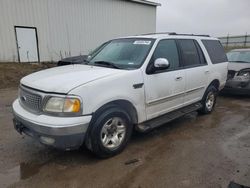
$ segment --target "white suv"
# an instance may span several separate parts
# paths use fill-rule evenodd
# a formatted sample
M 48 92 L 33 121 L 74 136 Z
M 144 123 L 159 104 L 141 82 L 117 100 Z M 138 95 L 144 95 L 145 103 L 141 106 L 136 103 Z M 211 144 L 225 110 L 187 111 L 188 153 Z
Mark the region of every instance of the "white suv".
M 43 144 L 67 150 L 78 148 L 84 144 L 99 157 L 109 157 L 122 151 L 128 142 L 133 130 L 144 131 L 150 130 L 185 114 L 197 110 L 202 113 L 207 114 L 213 110 L 216 100 L 216 94 L 224 87 L 227 77 L 227 59 L 219 40 L 208 36 L 170 33 L 162 33 L 160 34 L 151 34 L 114 39 L 108 42 L 83 64 L 63 66 L 41 71 L 27 76 L 21 80 L 18 99 L 13 102 L 14 124 L 15 128 L 18 132 L 27 134 L 38 140 Z

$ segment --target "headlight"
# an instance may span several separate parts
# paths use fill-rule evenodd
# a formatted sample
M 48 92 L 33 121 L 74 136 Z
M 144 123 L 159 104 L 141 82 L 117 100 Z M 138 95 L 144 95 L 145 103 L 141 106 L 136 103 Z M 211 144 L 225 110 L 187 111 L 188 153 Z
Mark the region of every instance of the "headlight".
M 76 113 L 80 112 L 81 108 L 81 103 L 79 99 L 73 98 L 68 98 L 70 99 L 65 99 L 64 104 L 63 112 L 72 112 Z
M 248 69 L 244 70 L 241 70 L 238 74 L 238 76 L 245 76 L 243 77 L 249 78 L 250 76 L 250 70 Z
M 59 113 L 63 113 L 67 114 L 68 113 L 80 113 L 81 111 L 81 102 L 78 98 L 72 97 L 65 97 L 67 98 L 59 97 L 50 97 L 47 101 L 47 102 L 44 107 L 44 111 L 46 112 Z
M 250 73 L 249 75 L 249 72 L 245 72 L 247 73 L 243 73 L 244 78 L 245 77 L 249 77 Z

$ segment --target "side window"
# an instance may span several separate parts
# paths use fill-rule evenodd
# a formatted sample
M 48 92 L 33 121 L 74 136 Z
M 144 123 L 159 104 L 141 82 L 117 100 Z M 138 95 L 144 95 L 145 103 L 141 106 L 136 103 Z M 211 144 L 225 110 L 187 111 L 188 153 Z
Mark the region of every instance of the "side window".
M 207 62 L 205 58 L 204 54 L 200 46 L 197 41 L 194 41 L 198 51 L 200 59 L 200 63 L 203 64 L 207 64 Z
M 226 62 L 228 61 L 223 47 L 219 41 L 217 40 L 202 40 L 202 42 L 204 45 L 208 53 L 213 64 L 222 63 L 222 62 Z
M 179 57 L 177 47 L 175 40 L 169 39 L 165 39 L 167 40 L 161 40 L 158 44 L 154 52 L 153 57 L 151 61 L 152 64 L 157 58 L 165 58 L 169 61 L 170 65 L 169 69 L 167 70 L 172 70 L 178 68 L 179 66 Z
M 181 39 L 179 40 L 178 41 L 179 45 L 181 49 L 182 55 L 182 65 L 183 67 L 187 67 L 196 65 L 200 65 L 201 64 L 199 54 L 197 50 L 196 44 L 195 44 L 194 40 L 186 39 Z

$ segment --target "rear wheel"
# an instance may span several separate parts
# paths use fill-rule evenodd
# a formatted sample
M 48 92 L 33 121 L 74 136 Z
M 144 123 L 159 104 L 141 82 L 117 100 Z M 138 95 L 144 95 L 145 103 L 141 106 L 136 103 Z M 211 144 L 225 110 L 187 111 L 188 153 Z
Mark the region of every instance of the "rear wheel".
M 110 157 L 119 153 L 125 148 L 130 138 L 132 131 L 132 125 L 131 120 L 127 112 L 120 108 L 116 106 L 111 106 L 113 107 L 108 108 L 96 114 L 96 118 L 91 125 L 91 129 L 87 138 L 88 145 L 90 146 L 89 149 L 98 156 L 104 158 Z
M 198 112 L 202 114 L 207 114 L 211 113 L 214 109 L 216 102 L 217 94 L 218 92 L 216 88 L 212 85 L 208 87 L 205 93 L 201 102 L 202 102 L 202 107 Z

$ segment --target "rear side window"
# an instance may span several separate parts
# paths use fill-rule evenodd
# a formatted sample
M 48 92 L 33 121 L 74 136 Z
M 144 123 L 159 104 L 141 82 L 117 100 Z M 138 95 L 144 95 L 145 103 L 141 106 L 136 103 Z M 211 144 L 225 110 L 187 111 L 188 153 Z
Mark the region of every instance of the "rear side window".
M 182 66 L 184 67 L 188 67 L 192 66 L 199 65 L 201 64 L 200 59 L 199 53 L 197 49 L 197 47 L 194 41 L 195 40 L 185 39 L 180 39 L 182 40 L 178 40 L 179 45 L 181 49 L 182 55 Z
M 202 42 L 204 45 L 208 53 L 213 64 L 221 63 L 226 62 L 228 61 L 223 47 L 219 41 L 217 40 L 202 40 Z
M 179 59 L 177 47 L 175 40 L 169 39 L 165 39 L 167 40 L 161 40 L 158 44 L 153 55 L 153 59 L 151 60 L 155 61 L 158 58 L 165 58 L 169 61 L 170 65 L 169 69 L 172 70 L 178 68 L 179 68 Z
M 200 59 L 200 63 L 202 64 L 206 64 L 207 66 L 207 62 L 204 55 L 202 50 L 200 46 L 197 41 L 194 41 L 198 51 Z

